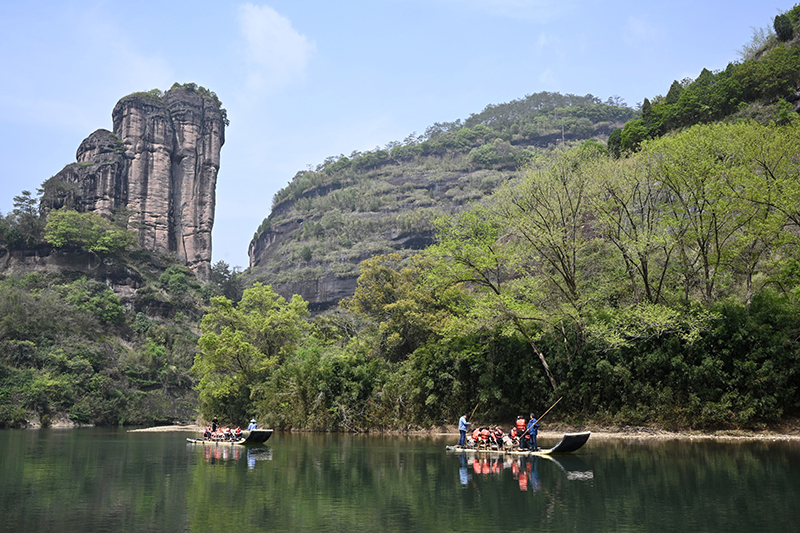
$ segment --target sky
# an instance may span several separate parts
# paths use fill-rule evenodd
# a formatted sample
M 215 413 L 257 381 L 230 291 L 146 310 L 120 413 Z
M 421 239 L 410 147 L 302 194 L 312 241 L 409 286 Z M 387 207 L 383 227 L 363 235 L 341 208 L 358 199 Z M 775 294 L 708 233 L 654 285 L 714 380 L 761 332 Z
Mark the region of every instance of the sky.
M 0 213 L 13 210 L 13 197 L 24 190 L 32 191 L 73 161 L 80 142 L 98 128 L 112 129 L 111 113 L 118 99 L 133 92 L 169 88 L 174 82 L 199 84 L 217 93 L 230 120 L 221 154 L 212 259 L 246 269 L 248 244 L 261 221 L 269 215 L 274 194 L 289 183 L 296 172 L 318 166 L 326 157 L 368 150 L 423 133 L 432 123 L 465 119 L 487 107 L 543 91 L 622 98 L 631 107 L 668 91 L 672 80 L 697 77 L 703 68 L 719 70 L 740 58 L 738 51 L 751 41 L 755 29 L 771 27 L 774 16 L 791 8 L 796 0 L 709 1 L 573 0 L 271 0 L 266 2 L 188 1 L 0 1 L 0 70 L 3 79 L 0 85 Z

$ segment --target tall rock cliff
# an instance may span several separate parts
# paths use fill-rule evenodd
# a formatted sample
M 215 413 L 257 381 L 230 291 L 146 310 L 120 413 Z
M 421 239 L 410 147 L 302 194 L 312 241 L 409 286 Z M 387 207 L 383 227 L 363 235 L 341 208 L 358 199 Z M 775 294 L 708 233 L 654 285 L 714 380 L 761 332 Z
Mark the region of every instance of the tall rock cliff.
M 113 109 L 113 133 L 103 129 L 95 131 L 81 143 L 76 155 L 77 162 L 67 166 L 44 184 L 43 209 L 66 207 L 82 212 L 93 211 L 108 217 L 125 218 L 129 229 L 138 232 L 140 244 L 145 250 L 174 253 L 203 280 L 209 280 L 212 248 L 211 237 L 214 219 L 216 183 L 226 122 L 225 112 L 215 94 L 191 84 L 182 86 L 177 85 L 163 94 L 159 91 L 132 94 L 121 99 Z

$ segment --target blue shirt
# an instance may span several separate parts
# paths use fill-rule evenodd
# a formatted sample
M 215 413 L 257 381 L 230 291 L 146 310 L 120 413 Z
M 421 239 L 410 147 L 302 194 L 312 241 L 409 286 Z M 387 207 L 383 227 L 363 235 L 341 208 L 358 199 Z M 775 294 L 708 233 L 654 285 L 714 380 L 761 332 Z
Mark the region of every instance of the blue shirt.
M 252 430 L 257 429 L 257 424 L 255 422 L 251 422 L 249 426 L 248 425 L 248 430 Z
M 536 419 L 532 418 L 528 423 L 527 428 L 528 433 L 533 436 L 537 435 L 538 433 L 539 424 L 538 424 Z
M 472 424 L 466 420 L 466 416 L 462 416 L 459 420 L 459 425 L 458 427 L 459 431 L 466 431 L 468 425 Z

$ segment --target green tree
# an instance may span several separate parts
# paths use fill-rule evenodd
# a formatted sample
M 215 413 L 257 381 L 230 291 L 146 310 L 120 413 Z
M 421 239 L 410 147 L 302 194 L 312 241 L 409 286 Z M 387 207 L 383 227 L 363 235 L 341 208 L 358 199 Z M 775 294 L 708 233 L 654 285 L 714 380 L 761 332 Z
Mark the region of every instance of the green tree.
M 270 394 L 267 384 L 270 374 L 295 348 L 308 327 L 305 318 L 308 314 L 308 303 L 295 294 L 289 302 L 275 293 L 271 287 L 256 283 L 253 287 L 244 291 L 243 298 L 237 305 L 225 297 L 212 298 L 210 311 L 203 317 L 199 342 L 201 352 L 197 355 L 192 369 L 200 379 L 198 386 L 201 412 L 208 416 L 221 415 L 226 420 L 235 421 L 249 418 L 259 407 L 260 402 Z
M 608 152 L 616 158 L 620 158 L 622 151 L 622 129 L 616 127 L 609 135 L 607 142 L 607 146 Z
M 781 42 L 789 41 L 793 37 L 794 29 L 790 17 L 785 13 L 777 15 L 774 19 L 773 24 L 776 35 Z
M 607 161 L 598 168 L 591 186 L 599 188 L 591 197 L 593 210 L 597 218 L 597 228 L 608 241 L 618 250 L 629 282 L 632 299 L 637 305 L 646 302 L 653 304 L 666 302 L 663 292 L 668 281 L 668 275 L 675 246 L 675 242 L 665 223 L 664 186 L 641 157 L 635 156 L 625 160 Z
M 133 232 L 118 227 L 97 213 L 80 213 L 76 211 L 63 209 L 51 212 L 48 216 L 45 228 L 45 240 L 57 248 L 71 248 L 83 250 L 101 256 L 118 255 L 134 245 L 137 239 Z
M 542 287 L 537 278 L 517 274 L 519 256 L 515 256 L 512 250 L 501 242 L 507 238 L 502 228 L 506 220 L 483 208 L 478 207 L 451 218 L 443 218 L 436 221 L 438 243 L 427 250 L 437 260 L 429 282 L 443 289 L 461 288 L 461 297 L 450 297 L 451 319 L 443 324 L 441 331 L 447 338 L 482 333 L 493 333 L 498 330 L 507 336 L 521 335 L 539 360 L 553 389 L 557 390 L 557 382 L 546 357 L 538 342 L 546 314 L 537 304 L 544 300 Z
M 9 244 L 24 245 L 22 246 L 32 247 L 41 242 L 44 220 L 39 216 L 38 205 L 38 200 L 34 197 L 30 191 L 23 190 L 20 195 L 15 196 L 13 199 L 14 208 L 11 214 L 11 223 L 17 230 L 12 233 Z
M 425 275 L 432 267 L 431 257 L 426 255 L 416 255 L 404 261 L 398 253 L 377 256 L 361 262 L 357 288 L 353 297 L 341 305 L 358 316 L 369 318 L 374 326 L 379 354 L 391 362 L 397 362 L 405 359 L 429 339 L 435 336 L 436 327 L 444 318 L 443 306 L 424 281 Z

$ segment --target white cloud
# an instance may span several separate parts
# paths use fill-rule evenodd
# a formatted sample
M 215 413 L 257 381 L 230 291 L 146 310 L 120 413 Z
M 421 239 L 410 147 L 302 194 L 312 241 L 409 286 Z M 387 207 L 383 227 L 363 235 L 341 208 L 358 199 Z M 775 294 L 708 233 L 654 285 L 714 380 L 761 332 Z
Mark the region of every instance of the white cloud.
M 630 46 L 635 46 L 654 41 L 659 37 L 660 33 L 658 29 L 644 20 L 631 16 L 628 19 L 623 32 L 623 41 Z
M 239 6 L 238 18 L 241 33 L 245 41 L 245 51 L 249 67 L 247 86 L 249 90 L 258 91 L 279 87 L 304 76 L 307 65 L 316 48 L 315 42 L 294 30 L 290 20 L 282 16 L 269 6 L 257 6 L 250 3 Z
M 538 78 L 540 83 L 542 83 L 544 87 L 549 88 L 553 88 L 558 86 L 557 79 L 553 70 L 548 68 L 541 72 Z

